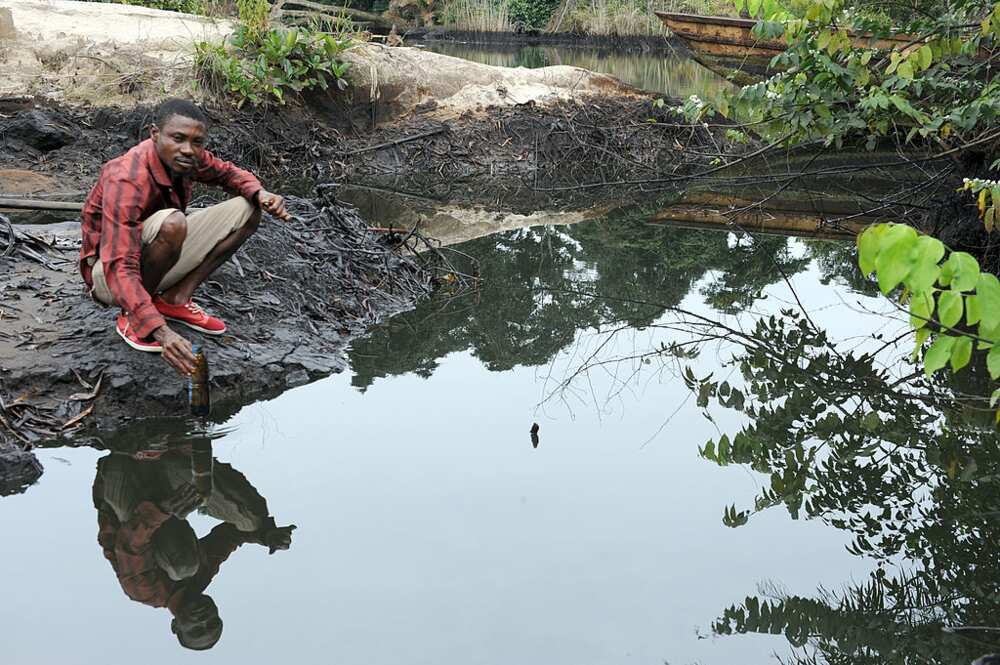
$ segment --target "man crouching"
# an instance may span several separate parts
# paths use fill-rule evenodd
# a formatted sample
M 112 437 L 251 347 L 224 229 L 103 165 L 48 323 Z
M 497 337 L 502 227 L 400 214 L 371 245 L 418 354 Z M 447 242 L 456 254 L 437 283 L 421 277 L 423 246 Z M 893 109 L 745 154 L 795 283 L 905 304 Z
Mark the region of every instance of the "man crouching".
M 159 105 L 150 136 L 125 154 L 105 164 L 83 207 L 80 270 L 93 298 L 105 304 L 121 306 L 115 330 L 129 346 L 137 350 L 158 353 L 183 376 L 193 371 L 195 361 L 190 342 L 167 326 L 168 319 L 210 335 L 221 335 L 227 328 L 221 320 L 204 312 L 192 299 L 195 290 L 257 230 L 262 210 L 288 220 L 283 198 L 265 191 L 256 176 L 212 155 L 205 147 L 208 120 L 199 108 L 186 100 L 170 99 Z M 189 215 L 185 214 L 194 181 L 218 186 L 237 197 Z

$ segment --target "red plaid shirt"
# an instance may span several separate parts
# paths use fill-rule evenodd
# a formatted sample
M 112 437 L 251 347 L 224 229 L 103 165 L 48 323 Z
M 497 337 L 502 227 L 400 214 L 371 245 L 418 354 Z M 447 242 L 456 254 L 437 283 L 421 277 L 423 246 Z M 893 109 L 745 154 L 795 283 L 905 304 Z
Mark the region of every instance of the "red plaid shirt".
M 145 500 L 136 507 L 131 518 L 125 524 L 119 524 L 113 513 L 99 509 L 99 529 L 98 540 L 102 547 L 105 558 L 110 562 L 126 595 L 133 600 L 154 607 L 168 607 L 178 591 L 204 591 L 218 573 L 222 564 L 241 546 L 252 539 L 252 534 L 244 534 L 229 523 L 217 524 L 211 532 L 199 540 L 199 567 L 195 576 L 182 582 L 174 582 L 156 562 L 153 543 L 153 534 L 170 516 L 151 502 Z
M 146 139 L 123 155 L 110 161 L 102 168 L 98 181 L 87 197 L 82 212 L 82 244 L 80 258 L 80 270 L 86 285 L 93 287 L 91 257 L 99 257 L 109 289 L 119 305 L 128 313 L 132 327 L 139 337 L 146 337 L 165 323 L 141 282 L 142 222 L 156 211 L 172 208 L 184 211 L 191 197 L 192 180 L 221 187 L 229 193 L 251 200 L 263 186 L 254 175 L 214 156 L 206 151 L 201 162 L 190 176 L 173 179 L 158 156 L 152 139 Z

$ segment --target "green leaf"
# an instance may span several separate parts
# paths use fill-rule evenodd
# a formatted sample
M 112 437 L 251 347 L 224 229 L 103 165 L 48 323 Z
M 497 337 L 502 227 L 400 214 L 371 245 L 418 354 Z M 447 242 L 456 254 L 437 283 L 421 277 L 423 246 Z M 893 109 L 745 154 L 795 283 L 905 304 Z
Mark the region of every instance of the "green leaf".
M 929 45 L 925 44 L 917 51 L 918 61 L 921 69 L 927 69 L 932 64 L 933 56 L 933 51 Z
M 876 412 L 869 412 L 862 418 L 861 425 L 864 430 L 871 432 L 877 431 L 881 424 L 881 420 Z
M 963 310 L 963 299 L 961 293 L 951 290 L 941 292 L 938 298 L 938 319 L 942 326 L 948 328 L 952 328 L 961 321 Z
M 914 294 L 911 300 L 910 307 L 910 323 L 913 328 L 919 329 L 926 325 L 933 313 L 934 303 L 933 297 L 928 293 L 920 292 Z
M 994 345 L 989 351 L 987 358 L 987 367 L 990 374 L 991 378 L 995 380 L 1000 377 L 1000 345 Z
M 946 365 L 950 359 L 952 347 L 956 338 L 946 335 L 940 335 L 932 344 L 926 353 L 924 358 L 926 375 L 929 376 Z
M 990 407 L 995 407 L 999 399 L 1000 401 L 1000 388 L 996 388 L 991 395 L 990 400 Z
M 965 299 L 966 321 L 969 326 L 973 326 L 980 321 L 979 301 L 977 295 L 968 295 Z
M 896 71 L 897 75 L 901 78 L 908 81 L 912 81 L 914 74 L 912 65 L 909 61 L 905 61 L 900 63 Z
M 976 287 L 979 281 L 980 270 L 979 265 L 975 258 L 966 252 L 952 252 L 945 264 L 946 268 L 951 276 L 951 288 L 958 291 L 969 291 Z
M 978 309 L 981 320 L 981 327 L 988 329 L 995 329 L 1000 327 L 1000 282 L 995 275 L 987 273 L 980 273 L 976 291 L 976 295 L 978 302 Z
M 880 250 L 876 258 L 875 263 L 880 290 L 886 295 L 903 281 L 913 266 L 913 255 L 918 236 L 915 230 L 909 226 L 897 224 L 890 227 L 883 238 Z
M 958 371 L 968 364 L 970 360 L 973 348 L 973 342 L 972 338 L 963 336 L 956 339 L 951 351 L 950 365 L 953 371 Z
M 875 269 L 875 260 L 880 248 L 882 239 L 889 228 L 889 225 L 883 224 L 869 226 L 862 232 L 858 238 L 859 260 L 859 266 L 865 276 L 870 275 Z
M 941 273 L 941 269 L 938 263 L 944 255 L 945 249 L 943 242 L 929 236 L 922 235 L 917 240 L 913 256 L 914 266 L 906 278 L 905 282 L 907 287 L 914 293 L 924 292 L 932 287 Z
M 926 328 L 922 328 L 917 331 L 915 341 L 916 349 L 919 350 L 922 346 L 929 338 L 931 333 L 930 329 Z

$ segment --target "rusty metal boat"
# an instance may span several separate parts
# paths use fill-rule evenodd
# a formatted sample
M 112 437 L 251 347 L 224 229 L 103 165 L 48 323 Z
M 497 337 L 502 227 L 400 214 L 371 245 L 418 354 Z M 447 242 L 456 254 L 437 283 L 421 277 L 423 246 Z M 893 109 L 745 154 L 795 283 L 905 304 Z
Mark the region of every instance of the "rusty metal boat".
M 786 42 L 780 39 L 760 39 L 751 31 L 757 21 L 752 19 L 663 12 L 657 11 L 656 15 L 687 48 L 692 58 L 704 66 L 740 85 L 754 82 L 765 78 L 775 71 L 770 65 L 771 59 L 788 48 Z M 858 33 L 849 33 L 855 44 L 881 49 L 903 48 L 913 44 L 912 37 L 905 35 L 886 39 Z

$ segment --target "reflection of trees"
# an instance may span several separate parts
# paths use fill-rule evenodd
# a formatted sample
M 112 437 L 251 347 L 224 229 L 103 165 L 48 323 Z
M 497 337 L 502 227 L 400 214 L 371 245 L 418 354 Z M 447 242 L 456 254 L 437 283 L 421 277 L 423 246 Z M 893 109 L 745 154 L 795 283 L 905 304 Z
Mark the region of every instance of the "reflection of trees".
M 877 286 L 874 282 L 865 278 L 857 268 L 857 249 L 855 244 L 837 241 L 819 240 L 806 241 L 809 247 L 810 254 L 819 267 L 823 284 L 835 282 L 849 288 L 855 292 L 873 296 L 879 293 Z
M 879 567 L 865 582 L 816 599 L 784 596 L 752 597 L 726 610 L 714 626 L 716 633 L 784 633 L 792 644 L 803 648 L 796 661 L 862 664 L 965 663 L 1000 646 L 997 618 L 1000 612 L 1000 443 L 988 406 L 989 382 L 972 371 L 955 381 L 938 376 L 928 381 L 919 371 L 899 378 L 885 367 L 901 367 L 887 349 L 866 353 L 843 353 L 807 321 L 787 311 L 782 318 L 761 319 L 750 334 L 724 330 L 739 350 L 732 362 L 742 372 L 742 386 L 687 376 L 702 405 L 713 403 L 745 413 L 750 422 L 732 436 L 723 436 L 704 447 L 703 456 L 722 465 L 742 464 L 770 477 L 751 508 L 726 508 L 724 522 L 735 527 L 746 523 L 754 513 L 783 504 L 793 517 L 817 518 L 854 536 L 849 551 L 874 559 Z
M 728 233 L 648 224 L 648 214 L 633 213 L 568 227 L 543 227 L 514 231 L 465 243 L 461 249 L 478 259 L 483 283 L 478 292 L 452 301 L 434 300 L 394 320 L 355 346 L 351 356 L 356 386 L 367 387 L 376 377 L 412 372 L 428 377 L 437 365 L 437 360 L 448 353 L 470 349 L 490 370 L 501 371 L 519 365 L 540 366 L 573 341 L 578 331 L 616 320 L 638 327 L 650 324 L 663 310 L 656 304 L 677 305 L 705 275 L 712 274 L 703 294 L 721 311 L 734 312 L 751 305 L 763 288 L 803 269 L 809 260 L 792 258 L 786 238 L 765 236 L 748 245 L 730 246 Z M 599 300 L 579 295 L 580 290 L 605 296 Z

